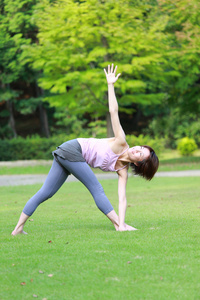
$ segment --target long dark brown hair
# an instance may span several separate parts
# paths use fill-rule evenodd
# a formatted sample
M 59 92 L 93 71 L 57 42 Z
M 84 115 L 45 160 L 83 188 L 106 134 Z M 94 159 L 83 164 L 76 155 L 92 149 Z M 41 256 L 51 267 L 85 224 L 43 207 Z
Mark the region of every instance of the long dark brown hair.
M 159 160 L 154 150 L 150 147 L 146 145 L 144 145 L 142 146 L 150 150 L 150 156 L 146 159 L 140 162 L 139 163 L 138 161 L 136 166 L 134 163 L 132 163 L 130 165 L 134 174 L 137 175 L 138 175 L 150 181 L 153 177 L 157 171 L 159 166 Z

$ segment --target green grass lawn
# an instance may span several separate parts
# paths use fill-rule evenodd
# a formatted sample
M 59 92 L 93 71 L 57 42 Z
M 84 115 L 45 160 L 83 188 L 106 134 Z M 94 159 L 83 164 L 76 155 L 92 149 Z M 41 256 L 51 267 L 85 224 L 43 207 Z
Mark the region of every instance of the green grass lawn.
M 200 157 L 190 156 L 192 157 L 182 157 L 167 159 L 161 159 L 160 162 L 159 170 L 157 171 L 175 171 L 194 170 L 199 170 L 200 168 Z
M 26 166 L 16 166 L 12 167 L 8 166 L 1 166 L 0 169 L 0 175 L 11 175 L 28 174 L 48 174 L 49 171 L 51 166 L 47 164 L 48 165 L 44 165 Z
M 163 152 L 161 152 L 159 156 L 161 160 L 165 160 L 177 158 L 181 158 L 181 156 L 178 150 L 170 149 L 165 148 Z M 200 157 L 200 149 L 197 149 L 193 154 L 191 157 Z M 186 157 L 182 157 L 183 160 Z M 187 160 L 187 157 L 186 158 Z
M 198 176 L 187 178 L 156 178 L 151 182 L 146 182 L 139 178 L 130 178 L 127 187 L 128 206 L 126 219 L 127 223 L 139 229 L 135 232 L 116 232 L 110 222 L 96 207 L 92 198 L 84 186 L 77 182 L 66 183 L 54 197 L 42 204 L 27 223 L 25 229 L 29 234 L 14 237 L 10 235 L 18 219 L 20 212 L 27 200 L 31 196 L 39 189 L 40 185 L 28 186 L 0 187 L 1 203 L 1 239 L 0 300 L 21 300 L 34 298 L 51 300 L 64 299 L 82 300 L 99 299 L 123 300 L 164 299 L 176 300 L 200 299 L 200 274 L 199 270 L 200 256 L 200 205 L 199 201 L 200 187 Z M 117 180 L 110 180 L 101 182 L 116 211 L 118 206 L 117 193 Z

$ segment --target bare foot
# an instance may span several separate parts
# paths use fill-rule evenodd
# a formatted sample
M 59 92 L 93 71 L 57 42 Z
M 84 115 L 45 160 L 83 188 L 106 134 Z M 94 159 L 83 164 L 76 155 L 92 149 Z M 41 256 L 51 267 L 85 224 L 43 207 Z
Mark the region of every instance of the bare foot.
M 27 232 L 23 231 L 23 228 L 18 228 L 14 229 L 12 233 L 10 234 L 14 236 L 18 234 L 27 234 Z
M 125 224 L 126 227 L 128 231 L 132 231 L 139 230 L 127 224 Z
M 113 224 L 117 232 L 119 230 L 119 226 L 118 225 L 114 223 L 115 224 Z

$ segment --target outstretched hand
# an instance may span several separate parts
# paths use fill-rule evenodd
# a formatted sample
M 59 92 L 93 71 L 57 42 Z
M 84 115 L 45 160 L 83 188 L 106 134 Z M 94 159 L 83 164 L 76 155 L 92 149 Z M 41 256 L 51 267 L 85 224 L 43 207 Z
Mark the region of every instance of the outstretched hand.
M 109 84 L 114 84 L 118 79 L 121 74 L 120 73 L 117 75 L 116 76 L 117 67 L 116 65 L 115 70 L 114 68 L 114 64 L 112 64 L 110 68 L 110 65 L 108 65 L 108 73 L 105 68 L 104 70 L 106 76 L 107 82 Z M 113 72 L 113 68 L 114 70 Z

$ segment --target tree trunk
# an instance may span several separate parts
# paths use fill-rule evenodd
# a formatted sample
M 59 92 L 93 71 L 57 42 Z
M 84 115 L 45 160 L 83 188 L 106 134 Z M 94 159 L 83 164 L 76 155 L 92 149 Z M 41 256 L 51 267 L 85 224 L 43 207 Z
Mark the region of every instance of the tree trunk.
M 114 137 L 114 134 L 111 122 L 110 114 L 108 111 L 106 115 L 107 129 L 107 137 L 109 138 L 110 137 Z
M 43 105 L 42 100 L 39 104 L 39 108 L 40 122 L 40 131 L 42 135 L 48 138 L 50 135 L 48 120 L 46 108 Z M 37 82 L 35 83 L 36 93 L 37 97 L 39 97 L 43 94 L 43 90 L 38 87 Z
M 43 104 L 44 103 L 40 102 L 39 107 L 40 120 L 40 124 L 41 134 L 46 137 L 48 138 L 50 135 L 48 123 L 47 113 L 45 107 L 44 109 Z
M 8 123 L 11 128 L 12 129 L 14 138 L 18 137 L 17 136 L 17 132 L 16 129 L 14 116 L 13 109 L 13 102 L 11 100 L 7 100 L 6 105 L 9 112 L 9 121 Z

